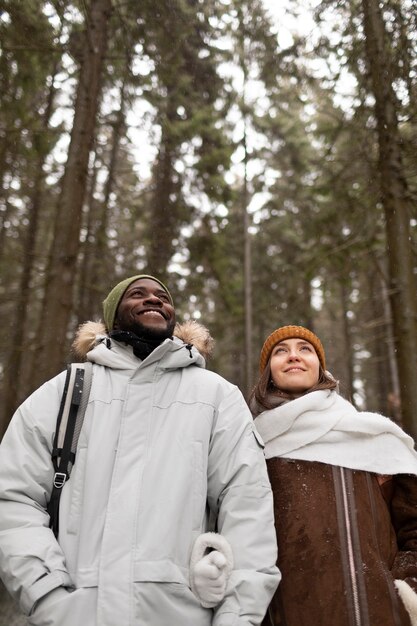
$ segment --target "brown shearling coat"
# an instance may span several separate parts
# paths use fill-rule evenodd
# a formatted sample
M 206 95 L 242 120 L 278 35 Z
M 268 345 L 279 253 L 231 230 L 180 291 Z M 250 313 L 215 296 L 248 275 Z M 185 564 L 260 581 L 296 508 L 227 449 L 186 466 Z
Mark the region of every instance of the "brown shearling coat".
M 278 565 L 283 577 L 262 626 L 410 626 L 409 616 L 396 591 L 394 579 L 404 579 L 415 591 L 417 587 L 417 477 L 408 475 L 382 477 L 368 472 L 351 470 L 316 462 L 272 458 L 267 461 L 269 475 L 273 491 L 278 548 Z

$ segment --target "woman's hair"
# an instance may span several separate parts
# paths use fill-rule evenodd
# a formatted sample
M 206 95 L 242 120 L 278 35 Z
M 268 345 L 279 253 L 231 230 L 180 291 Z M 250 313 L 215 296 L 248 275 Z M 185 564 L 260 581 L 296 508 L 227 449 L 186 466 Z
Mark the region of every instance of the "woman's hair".
M 272 380 L 270 364 L 270 359 L 266 365 L 259 379 L 251 393 L 248 402 L 253 414 L 256 415 L 265 410 L 269 410 L 276 407 L 281 401 L 285 402 L 299 397 L 300 394 L 292 394 L 279 389 Z M 315 391 L 327 389 L 332 391 L 338 387 L 338 383 L 320 364 L 319 369 L 319 377 L 317 382 L 310 388 L 305 391 L 302 395 Z

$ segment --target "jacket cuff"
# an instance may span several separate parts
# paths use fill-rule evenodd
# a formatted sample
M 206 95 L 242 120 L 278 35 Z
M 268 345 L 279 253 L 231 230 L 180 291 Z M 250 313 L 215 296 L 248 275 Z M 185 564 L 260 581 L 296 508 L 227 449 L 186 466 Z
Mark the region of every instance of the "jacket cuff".
M 228 575 L 232 571 L 234 563 L 232 549 L 228 541 L 220 534 L 213 532 L 207 532 L 198 536 L 193 547 L 190 559 L 190 567 L 191 571 L 193 568 L 200 559 L 204 557 L 207 551 L 213 549 L 222 553 L 226 559 L 226 568 Z
M 213 619 L 213 626 L 245 626 L 244 622 L 242 622 L 237 613 L 225 612 L 220 613 L 222 614 L 216 615 Z M 249 621 L 247 625 L 249 626 Z
M 73 584 L 69 575 L 67 572 L 58 570 L 40 578 L 27 589 L 22 590 L 20 601 L 20 605 L 23 612 L 27 615 L 29 615 L 33 609 L 36 602 L 51 591 L 58 587 L 73 587 Z
M 409 615 L 411 624 L 413 626 L 417 626 L 417 595 L 408 583 L 403 580 L 396 579 L 394 583 L 400 597 Z

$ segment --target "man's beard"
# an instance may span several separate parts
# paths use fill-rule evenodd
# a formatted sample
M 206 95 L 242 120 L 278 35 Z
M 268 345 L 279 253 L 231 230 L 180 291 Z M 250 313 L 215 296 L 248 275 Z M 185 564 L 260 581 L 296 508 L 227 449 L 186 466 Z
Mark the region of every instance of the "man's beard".
M 132 346 L 134 355 L 142 360 L 146 358 L 166 339 L 172 337 L 175 324 L 175 318 L 164 328 L 157 329 L 147 327 L 133 320 L 126 323 L 118 324 L 116 328 L 109 333 L 110 337 L 115 340 L 126 344 Z
M 134 320 L 129 321 L 117 326 L 118 329 L 134 333 L 137 337 L 146 340 L 150 340 L 153 342 L 159 341 L 161 344 L 166 339 L 172 337 L 175 326 L 175 319 L 168 322 L 166 328 L 151 328 Z

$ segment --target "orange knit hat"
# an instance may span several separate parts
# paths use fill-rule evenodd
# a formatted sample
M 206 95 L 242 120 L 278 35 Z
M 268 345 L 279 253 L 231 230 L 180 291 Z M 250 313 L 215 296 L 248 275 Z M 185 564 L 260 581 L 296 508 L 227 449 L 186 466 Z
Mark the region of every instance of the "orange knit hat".
M 289 325 L 277 329 L 270 334 L 265 341 L 261 351 L 259 366 L 261 374 L 266 366 L 270 357 L 273 347 L 278 343 L 286 339 L 293 338 L 299 338 L 309 342 L 315 349 L 321 365 L 324 370 L 326 369 L 325 362 L 325 354 L 323 346 L 319 338 L 311 331 L 301 326 Z

